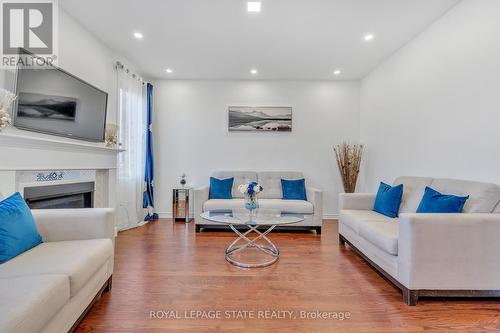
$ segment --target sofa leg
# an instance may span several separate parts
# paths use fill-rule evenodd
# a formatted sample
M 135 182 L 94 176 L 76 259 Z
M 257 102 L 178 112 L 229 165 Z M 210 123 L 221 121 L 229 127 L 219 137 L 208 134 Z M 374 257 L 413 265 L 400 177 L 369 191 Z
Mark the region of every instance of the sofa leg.
M 322 227 L 315 227 L 312 229 L 316 231 L 316 234 L 321 235 L 321 234 Z
M 198 233 L 201 231 L 201 226 L 197 225 L 195 225 L 195 232 Z
M 110 292 L 112 288 L 112 275 L 111 275 L 107 282 L 106 286 L 103 291 L 106 292 Z
M 341 245 L 345 245 L 345 241 L 344 237 L 340 234 L 339 235 L 339 244 Z
M 409 306 L 416 306 L 418 301 L 418 291 L 416 290 L 412 290 L 405 288 L 402 289 L 402 290 L 404 302 Z

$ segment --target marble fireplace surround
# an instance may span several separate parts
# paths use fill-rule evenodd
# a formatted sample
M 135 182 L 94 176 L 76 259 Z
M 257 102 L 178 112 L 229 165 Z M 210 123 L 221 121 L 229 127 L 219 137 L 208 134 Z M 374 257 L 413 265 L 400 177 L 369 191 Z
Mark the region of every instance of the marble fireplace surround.
M 102 143 L 93 143 L 22 131 L 12 128 L 0 132 L 0 193 L 7 196 L 17 191 L 23 194 L 24 187 L 91 181 L 95 181 L 94 207 L 115 207 L 116 203 L 115 199 L 117 156 L 123 149 L 108 148 Z

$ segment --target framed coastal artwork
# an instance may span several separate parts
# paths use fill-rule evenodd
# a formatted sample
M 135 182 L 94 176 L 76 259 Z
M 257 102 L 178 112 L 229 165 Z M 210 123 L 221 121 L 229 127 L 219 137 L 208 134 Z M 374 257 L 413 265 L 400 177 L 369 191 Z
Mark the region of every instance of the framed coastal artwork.
M 228 109 L 228 125 L 229 131 L 248 131 L 281 132 L 292 132 L 292 107 L 260 107 L 238 106 L 230 106 Z

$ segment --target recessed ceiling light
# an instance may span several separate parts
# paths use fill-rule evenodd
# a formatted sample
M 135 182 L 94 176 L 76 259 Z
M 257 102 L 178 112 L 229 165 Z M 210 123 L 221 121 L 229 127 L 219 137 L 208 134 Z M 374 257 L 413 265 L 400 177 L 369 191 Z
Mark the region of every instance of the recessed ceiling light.
M 142 33 L 138 32 L 134 32 L 133 35 L 136 39 L 143 39 L 143 37 L 144 37 Z
M 250 12 L 260 12 L 261 10 L 261 2 L 259 1 L 248 1 L 247 4 L 247 11 Z
M 336 75 L 337 75 L 341 74 L 341 70 L 337 70 L 339 69 L 335 70 L 334 70 L 333 74 Z
M 172 74 L 173 70 L 169 68 L 168 69 L 167 67 L 166 72 L 170 74 L 171 72 Z
M 375 35 L 373 34 L 367 34 L 364 36 L 364 40 L 366 41 L 370 41 L 374 39 Z
M 252 75 L 256 75 L 258 73 L 257 69 L 251 69 L 250 72 Z

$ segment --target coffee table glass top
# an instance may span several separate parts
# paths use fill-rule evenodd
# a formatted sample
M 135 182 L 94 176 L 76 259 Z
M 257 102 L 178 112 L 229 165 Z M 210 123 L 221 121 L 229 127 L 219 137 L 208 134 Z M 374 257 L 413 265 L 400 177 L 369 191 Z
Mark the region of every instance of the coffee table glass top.
M 251 212 L 246 209 L 234 209 L 232 210 L 208 211 L 201 214 L 201 217 L 207 220 L 218 223 L 229 225 L 259 225 L 263 226 L 268 225 L 283 225 L 301 222 L 305 219 L 303 214 L 282 213 L 278 210 L 268 209 L 256 209 Z

